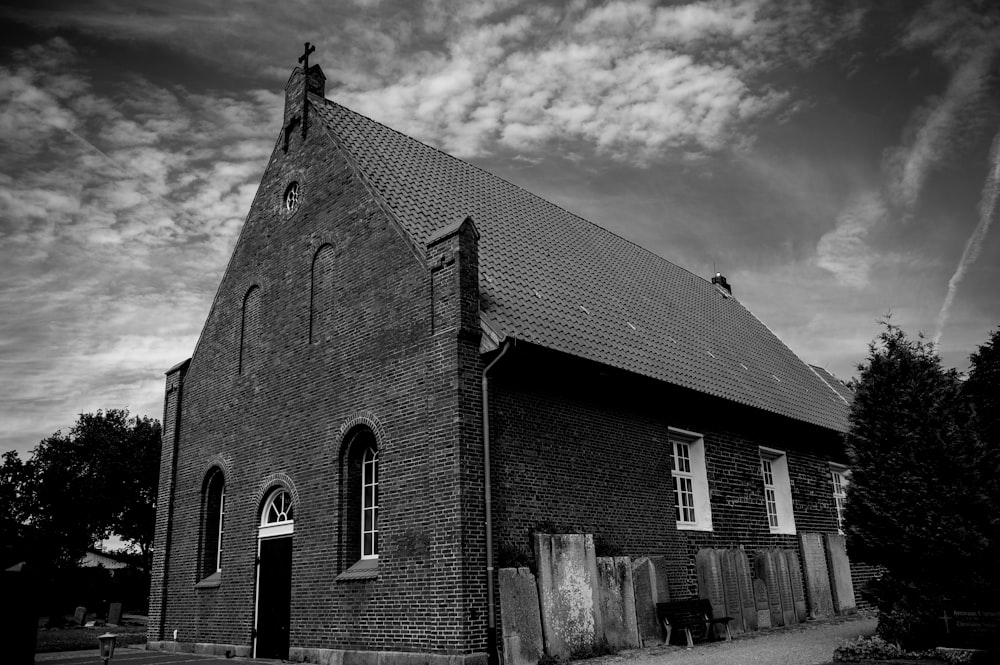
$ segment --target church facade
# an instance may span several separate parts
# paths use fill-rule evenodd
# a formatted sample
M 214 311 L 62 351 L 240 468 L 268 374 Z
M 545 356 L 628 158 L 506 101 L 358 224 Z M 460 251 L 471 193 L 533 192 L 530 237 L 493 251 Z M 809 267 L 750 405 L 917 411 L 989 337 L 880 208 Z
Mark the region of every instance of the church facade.
M 484 662 L 499 643 L 495 569 L 530 562 L 532 532 L 589 532 L 607 553 L 665 558 L 670 597 L 680 599 L 699 594 L 694 554 L 702 548 L 798 548 L 798 532 L 837 533 L 849 394 L 833 378 L 801 361 L 736 299 L 724 278 L 702 279 L 522 189 L 325 99 L 322 70 L 296 68 L 286 87 L 285 122 L 193 355 L 168 372 L 148 640 L 161 648 L 300 660 Z

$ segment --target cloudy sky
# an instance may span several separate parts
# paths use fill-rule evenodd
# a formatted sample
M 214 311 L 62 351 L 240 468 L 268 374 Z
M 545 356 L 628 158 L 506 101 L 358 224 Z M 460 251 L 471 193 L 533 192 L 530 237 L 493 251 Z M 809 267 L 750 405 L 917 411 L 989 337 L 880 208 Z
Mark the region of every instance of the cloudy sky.
M 78 413 L 118 407 L 160 418 L 164 371 L 190 355 L 280 127 L 284 84 L 306 40 L 315 43 L 331 99 L 485 168 L 613 231 L 702 276 L 726 273 L 738 298 L 804 359 L 849 379 L 887 312 L 908 331 L 936 339 L 946 365 L 965 369 L 968 355 L 1000 322 L 1000 228 L 994 230 L 1000 174 L 1000 4 L 989 1 L 710 0 L 682 3 L 641 0 L 546 2 L 509 0 L 469 1 L 209 2 L 205 0 L 3 0 L 0 11 L 0 450 L 28 450 L 46 435 L 72 425 Z

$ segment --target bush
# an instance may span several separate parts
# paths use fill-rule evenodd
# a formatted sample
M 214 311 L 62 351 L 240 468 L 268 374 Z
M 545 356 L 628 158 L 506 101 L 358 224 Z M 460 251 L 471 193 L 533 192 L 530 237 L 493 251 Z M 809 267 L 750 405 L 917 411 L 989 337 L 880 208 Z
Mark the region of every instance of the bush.
M 603 636 L 592 641 L 580 643 L 572 647 L 569 657 L 570 660 L 581 660 L 610 655 L 614 655 L 618 653 L 619 649 L 612 644 Z
M 875 634 L 875 636 L 863 636 L 845 642 L 835 650 L 833 660 L 837 662 L 859 662 L 885 660 L 900 658 L 915 659 L 935 659 L 939 656 L 935 650 L 912 651 L 904 650 L 897 644 Z

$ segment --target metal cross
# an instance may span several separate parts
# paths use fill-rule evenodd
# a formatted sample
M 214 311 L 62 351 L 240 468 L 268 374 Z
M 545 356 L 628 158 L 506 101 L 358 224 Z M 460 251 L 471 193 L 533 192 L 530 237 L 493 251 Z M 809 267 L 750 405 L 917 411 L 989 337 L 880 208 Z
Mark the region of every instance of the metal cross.
M 304 70 L 308 72 L 309 66 L 309 55 L 315 51 L 315 46 L 312 46 L 309 42 L 305 42 L 304 47 L 304 51 L 303 55 L 299 57 L 298 62 L 300 63 L 304 63 Z
M 946 634 L 950 634 L 950 630 L 949 621 L 951 621 L 955 618 L 947 616 L 947 610 L 943 610 L 943 616 L 938 618 L 944 621 Z

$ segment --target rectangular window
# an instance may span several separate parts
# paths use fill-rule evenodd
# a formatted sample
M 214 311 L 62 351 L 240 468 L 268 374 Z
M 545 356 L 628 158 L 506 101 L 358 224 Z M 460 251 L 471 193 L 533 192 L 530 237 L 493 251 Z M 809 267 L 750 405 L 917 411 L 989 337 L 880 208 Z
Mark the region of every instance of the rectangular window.
M 833 493 L 839 534 L 844 534 L 843 526 L 844 524 L 844 509 L 846 497 L 846 492 L 849 482 L 848 478 L 849 472 L 845 467 L 831 464 L 831 473 L 833 484 Z
M 781 451 L 760 447 L 760 454 L 761 475 L 763 480 L 764 500 L 769 529 L 770 533 L 783 534 L 795 534 L 795 527 L 791 488 L 788 470 L 787 456 Z
M 674 428 L 668 428 L 672 462 L 671 472 L 676 506 L 675 520 L 678 529 L 712 531 L 710 498 L 706 471 L 704 438 L 700 434 Z

